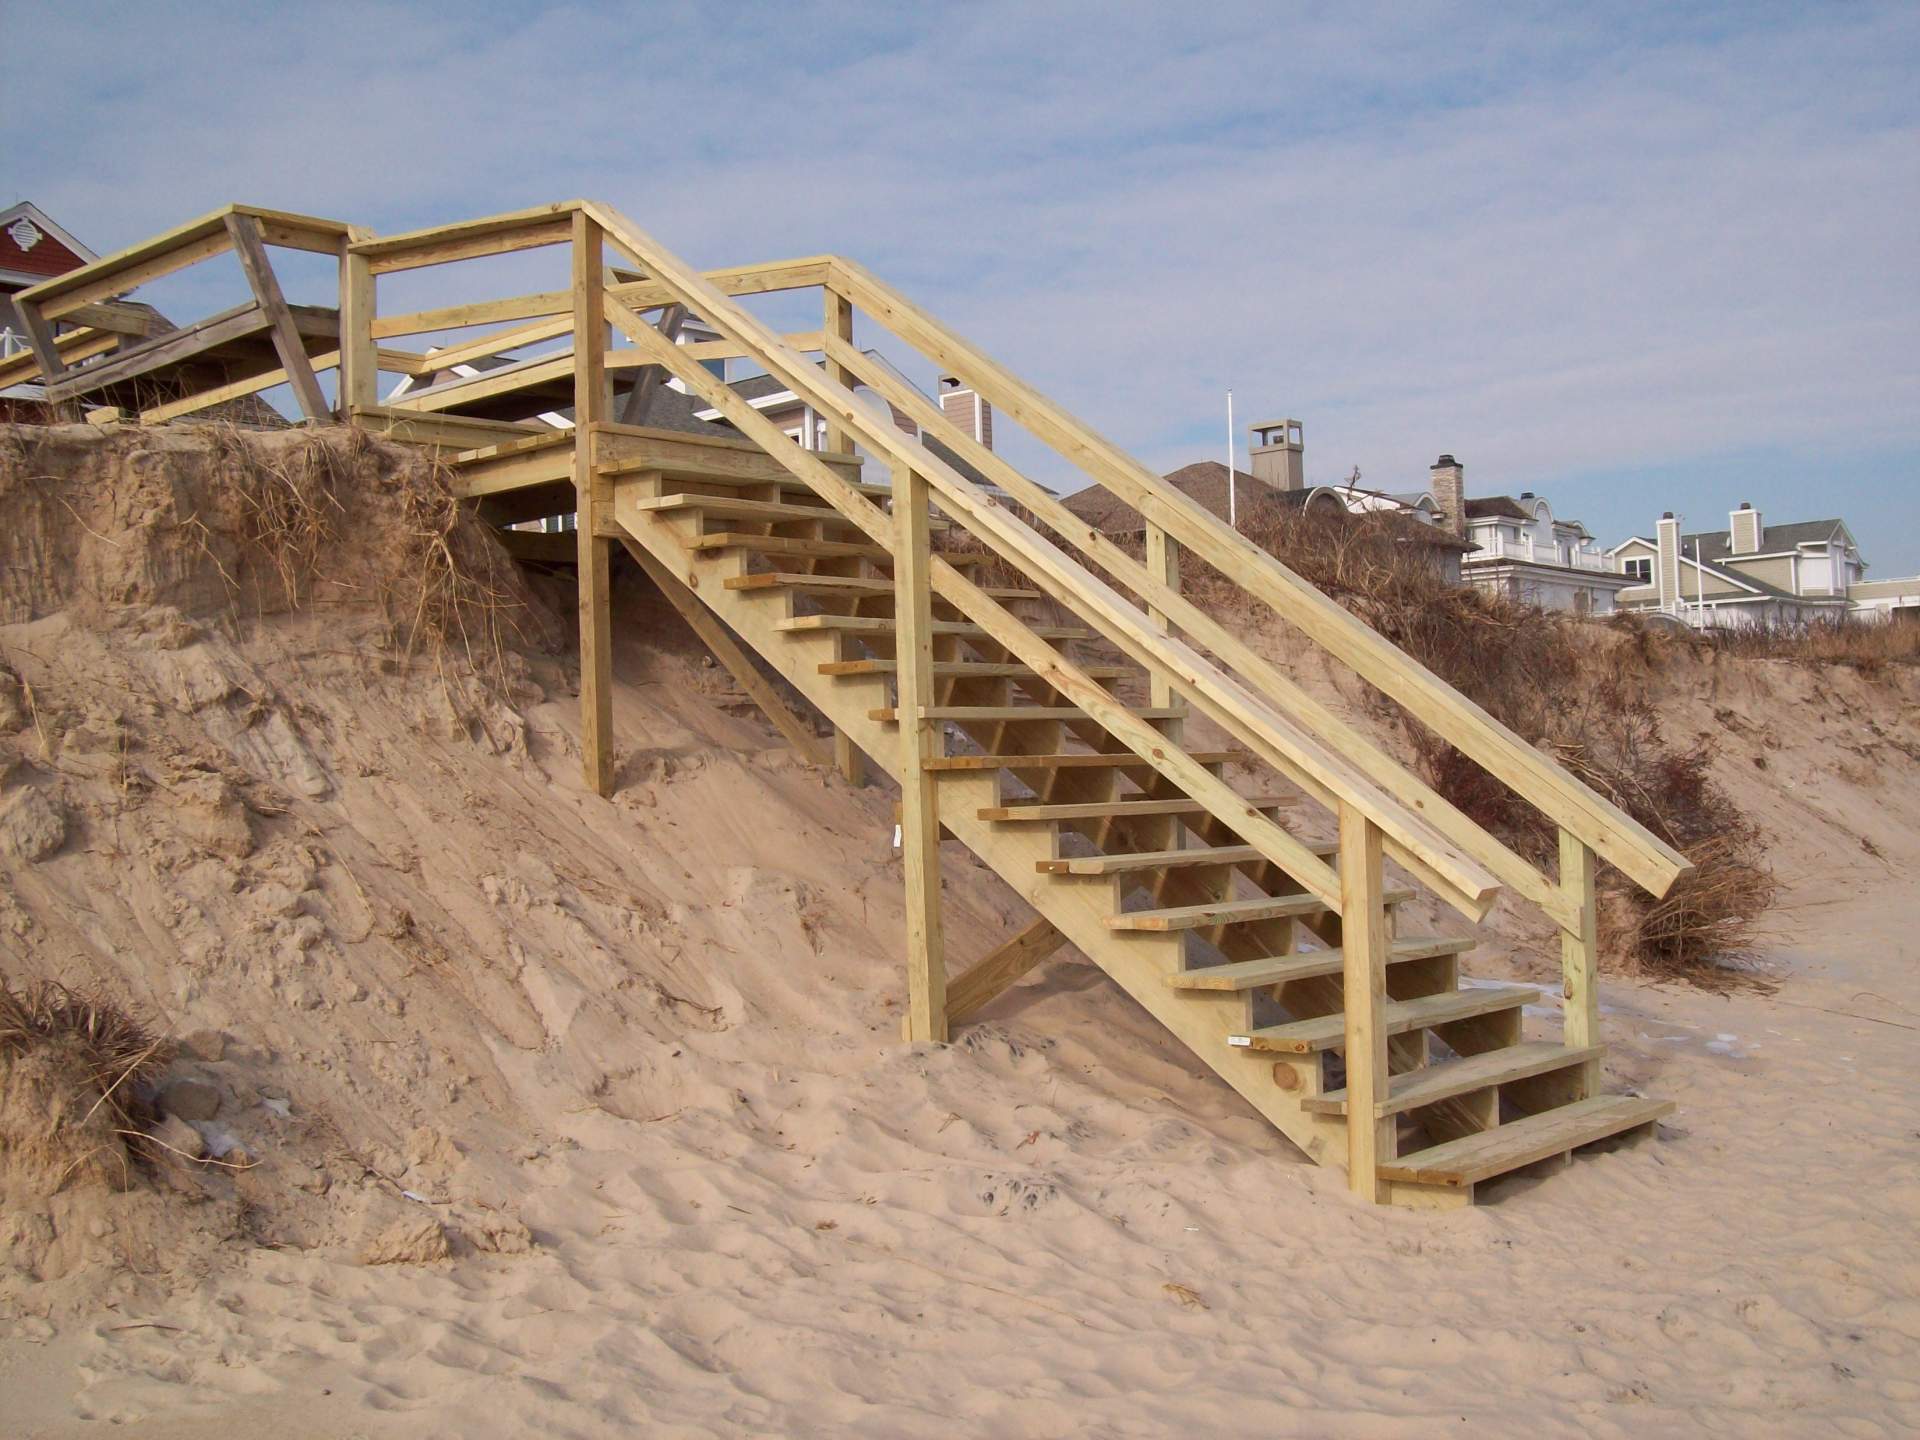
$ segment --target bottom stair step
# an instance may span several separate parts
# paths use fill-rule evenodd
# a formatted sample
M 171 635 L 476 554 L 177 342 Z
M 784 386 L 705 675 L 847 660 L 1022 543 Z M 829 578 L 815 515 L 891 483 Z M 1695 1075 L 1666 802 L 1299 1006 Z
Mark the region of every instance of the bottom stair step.
M 1573 1103 L 1383 1163 L 1378 1171 L 1382 1179 L 1448 1186 L 1466 1186 L 1651 1122 L 1673 1112 L 1675 1102 L 1626 1096 L 1601 1096 Z
M 1378 1112 L 1383 1115 L 1395 1114 L 1496 1085 L 1563 1069 L 1600 1056 L 1603 1046 L 1571 1048 L 1553 1042 L 1530 1042 L 1450 1060 L 1392 1076 L 1389 1095 Z M 1342 1089 L 1301 1100 L 1302 1108 L 1315 1113 L 1338 1115 L 1347 1114 L 1347 1091 Z
M 1467 988 L 1403 1001 L 1391 1001 L 1381 1008 L 1381 1027 L 1388 1036 L 1521 1007 L 1539 998 L 1539 991 L 1531 986 Z M 1229 1036 L 1229 1045 L 1259 1051 L 1306 1054 L 1345 1046 L 1345 1016 L 1338 1012 L 1324 1016 L 1255 1030 L 1247 1034 Z

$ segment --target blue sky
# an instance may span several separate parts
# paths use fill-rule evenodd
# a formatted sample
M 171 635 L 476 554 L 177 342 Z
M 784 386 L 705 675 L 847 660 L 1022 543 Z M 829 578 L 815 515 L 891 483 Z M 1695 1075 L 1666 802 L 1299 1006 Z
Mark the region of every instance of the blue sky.
M 690 259 L 713 265 L 834 250 L 858 257 L 1158 469 L 1223 454 L 1226 387 L 1243 422 L 1285 414 L 1305 421 L 1309 478 L 1413 488 L 1441 450 L 1465 461 L 1470 494 L 1536 490 L 1613 542 L 1672 507 L 1703 528 L 1746 499 L 1776 520 L 1844 515 L 1880 577 L 1920 569 L 1920 5 L 1542 6 L 1045 3 L 633 5 L 4 5 L 2 199 L 30 198 L 103 252 L 234 198 L 397 229 L 582 194 L 612 201 Z M 1011 452 L 1043 479 L 1071 488 L 1076 477 L 1013 439 Z

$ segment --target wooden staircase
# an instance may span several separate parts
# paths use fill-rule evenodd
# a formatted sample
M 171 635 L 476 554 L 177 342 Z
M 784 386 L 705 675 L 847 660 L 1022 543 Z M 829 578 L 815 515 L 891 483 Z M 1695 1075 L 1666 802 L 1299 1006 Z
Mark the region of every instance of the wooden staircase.
M 571 513 L 578 527 L 564 534 L 499 531 L 516 555 L 578 565 L 586 778 L 603 795 L 612 787 L 608 571 L 615 546 L 631 554 L 795 746 L 823 764 L 830 758 L 813 727 L 755 667 L 755 655 L 830 724 L 842 770 L 871 762 L 900 786 L 908 1039 L 936 1042 L 1065 943 L 1087 956 L 1298 1147 L 1369 1200 L 1428 1206 L 1466 1203 L 1481 1182 L 1653 1124 L 1671 1102 L 1604 1093 L 1596 984 L 1595 869 L 1603 859 L 1656 895 L 1686 869 L 1686 860 L 1278 563 L 857 265 L 831 256 L 698 273 L 609 206 L 577 201 L 395 236 L 256 211 L 266 243 L 339 248 L 338 349 L 312 361 L 340 369 L 339 416 L 436 450 L 450 465 L 454 492 L 500 527 Z M 1181 593 L 1181 555 L 1200 558 L 1546 815 L 1560 830 L 1560 864 L 1551 876 L 1502 845 Z M 857 309 L 1144 516 L 1145 555 L 1128 553 L 950 420 L 896 370 L 851 344 Z M 1549 915 L 1561 932 L 1564 991 L 1558 1040 L 1523 1034 L 1534 987 L 1470 982 L 1460 972 L 1469 937 L 1399 933 L 1402 908 L 1424 892 L 1476 924 L 1503 891 Z M 380 317 L 374 276 L 544 246 L 571 247 L 570 289 Z M 1029 929 L 948 982 L 937 873 L 942 834 L 963 842 L 1033 906 Z M 27 320 L 96 322 L 119 279 L 174 270 L 247 230 L 223 212 L 19 296 Z M 823 451 L 799 444 L 705 366 L 715 356 L 756 362 L 828 425 Z M 624 424 L 668 376 L 718 415 L 738 438 Z M 784 336 L 755 318 L 736 297 L 811 288 L 822 293 L 822 329 Z M 73 395 L 89 394 L 92 331 L 36 339 L 36 365 Z M 388 350 L 378 340 L 490 325 L 490 334 L 424 352 Z M 170 415 L 272 380 L 266 371 L 170 403 Z M 375 403 L 381 369 L 426 379 L 423 388 Z M 1281 777 L 1271 796 L 1228 774 L 1242 758 Z M 1188 750 L 1186 729 L 1202 716 L 1233 748 Z M 678 344 L 684 315 L 696 314 L 723 340 Z M 114 360 L 105 381 L 169 379 Z M 447 379 L 452 360 L 495 366 Z M 551 413 L 571 393 L 573 429 Z M 283 335 L 286 369 L 305 363 Z

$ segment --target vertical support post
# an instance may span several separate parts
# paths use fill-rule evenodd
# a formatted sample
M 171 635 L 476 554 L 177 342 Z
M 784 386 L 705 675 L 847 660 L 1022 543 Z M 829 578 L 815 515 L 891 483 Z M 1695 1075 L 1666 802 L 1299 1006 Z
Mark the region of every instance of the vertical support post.
M 1574 1049 L 1600 1043 L 1599 1005 L 1597 991 L 1598 936 L 1597 929 L 1596 858 L 1592 849 L 1564 828 L 1559 833 L 1559 884 L 1564 894 L 1579 908 L 1579 928 L 1562 931 L 1564 1045 Z M 1599 1093 L 1599 1061 L 1591 1058 L 1581 1066 L 1581 1099 Z
M 823 287 L 823 328 L 825 333 L 851 344 L 853 335 L 853 308 L 851 300 L 834 289 L 830 283 Z M 845 732 L 835 730 L 835 765 L 849 783 L 859 787 L 865 783 L 864 757 Z M 853 455 L 856 447 L 852 434 L 829 419 L 824 449 L 827 454 Z M 826 360 L 826 373 L 831 382 L 852 389 L 856 381 L 853 373 L 830 357 Z M 902 659 L 899 677 L 904 682 L 906 665 Z M 896 562 L 896 580 L 900 573 Z M 896 514 L 900 502 L 896 497 Z M 906 691 L 902 688 L 902 705 Z M 900 644 L 906 644 L 903 633 Z
M 1378 1177 L 1378 1164 L 1395 1156 L 1395 1119 L 1378 1115 L 1378 1106 L 1388 1098 L 1390 1082 L 1387 1038 L 1380 1022 L 1386 1001 L 1387 921 L 1384 906 L 1382 831 L 1359 809 L 1343 803 L 1339 810 L 1339 863 L 1343 965 L 1349 1183 L 1351 1191 L 1375 1203 L 1386 1200 L 1385 1187 Z
M 352 253 L 350 245 L 364 236 L 357 229 L 341 239 L 339 257 L 339 324 L 340 360 L 337 375 L 337 417 L 343 424 L 350 421 L 355 407 L 370 407 L 378 403 L 377 346 L 371 329 L 376 312 L 376 283 L 369 259 Z
M 573 214 L 572 258 L 575 400 L 573 475 L 576 488 L 583 760 L 586 782 L 595 793 L 607 797 L 614 787 L 611 706 L 610 540 L 603 532 L 613 523 L 610 485 L 598 472 L 596 427 L 611 415 L 612 394 L 605 359 L 611 332 L 605 314 L 604 236 L 600 225 L 582 210 Z
M 939 821 L 936 776 L 925 763 L 941 754 L 944 732 L 939 722 L 924 715 L 934 703 L 930 570 L 931 566 L 927 481 L 909 467 L 899 467 L 894 476 L 896 648 L 900 742 L 902 747 L 902 840 L 905 895 L 909 1003 L 907 1035 L 910 1041 L 947 1041 L 947 991 L 940 910 Z
M 1145 565 L 1152 577 L 1177 592 L 1180 588 L 1179 543 L 1159 526 L 1149 523 L 1146 528 Z M 1150 671 L 1150 705 L 1159 709 L 1173 704 L 1173 691 L 1170 683 L 1158 670 Z M 1148 615 L 1150 620 L 1162 633 L 1171 633 L 1170 617 L 1149 606 Z

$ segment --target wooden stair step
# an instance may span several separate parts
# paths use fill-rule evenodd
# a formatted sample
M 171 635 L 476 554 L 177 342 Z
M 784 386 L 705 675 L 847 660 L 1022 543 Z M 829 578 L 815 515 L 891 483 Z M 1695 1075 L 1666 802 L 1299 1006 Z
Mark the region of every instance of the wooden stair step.
M 1310 893 L 1215 902 L 1207 904 L 1119 913 L 1108 917 L 1105 925 L 1112 931 L 1162 933 L 1320 913 L 1330 907 Z M 1401 904 L 1412 898 L 1414 892 L 1409 889 L 1388 890 L 1383 898 L 1386 905 Z
M 1078 877 L 1106 877 L 1118 874 L 1215 865 L 1255 863 L 1264 859 L 1251 845 L 1195 846 L 1180 849 L 1044 859 L 1035 863 L 1038 873 Z M 1333 842 L 1305 842 L 1308 849 L 1325 858 L 1336 854 L 1338 846 Z
M 1014 723 L 1044 721 L 1089 721 L 1092 717 L 1077 707 L 1027 706 L 940 706 L 926 708 L 923 718 L 963 722 L 996 723 Z M 1169 707 L 1127 707 L 1136 718 L 1151 720 L 1184 718 L 1189 712 L 1182 706 Z M 887 707 L 869 710 L 869 719 L 890 723 L 898 721 L 897 708 Z
M 615 478 L 653 473 L 668 481 L 694 481 L 745 488 L 776 485 L 784 492 L 816 497 L 818 493 L 804 481 L 784 472 L 777 476 L 741 475 L 736 471 L 679 462 L 664 465 L 658 457 L 640 456 L 603 463 L 598 469 L 602 477 Z M 866 497 L 889 501 L 893 493 L 890 487 L 848 480 L 849 484 Z
M 639 498 L 630 502 L 635 509 L 664 513 L 691 511 L 728 518 L 780 523 L 799 521 L 821 522 L 856 530 L 860 528 L 826 504 L 806 505 L 744 499 L 739 497 L 681 493 Z M 938 531 L 949 528 L 949 521 L 929 521 L 929 529 Z
M 1396 1114 L 1488 1087 L 1564 1069 L 1600 1056 L 1604 1046 L 1571 1047 L 1539 1040 L 1453 1059 L 1392 1076 L 1388 1099 L 1381 1104 L 1378 1114 Z M 1347 1111 L 1347 1093 L 1344 1088 L 1301 1100 L 1302 1107 L 1317 1114 L 1344 1115 Z
M 1035 678 L 1038 674 L 1028 666 L 1018 663 L 963 661 L 935 661 L 930 669 L 935 679 Z M 897 661 L 892 659 L 867 658 L 820 663 L 819 674 L 842 677 L 889 675 L 897 673 Z M 1122 665 L 1086 665 L 1079 667 L 1093 679 L 1116 679 L 1139 673 L 1134 667 Z
M 764 572 L 726 578 L 725 589 L 747 591 L 795 590 L 809 592 L 892 596 L 895 590 L 895 581 L 882 577 L 845 577 L 791 573 Z M 1041 598 L 1041 592 L 1017 587 L 984 587 L 987 594 L 997 599 L 1029 600 Z
M 982 754 L 938 757 L 923 762 L 923 769 L 936 772 L 1011 769 L 1055 769 L 1148 767 L 1150 762 L 1129 751 L 1120 753 L 1083 752 L 1021 755 L 1011 754 L 986 755 Z M 1235 752 L 1189 752 L 1189 758 L 1201 764 L 1220 764 L 1237 757 Z
M 1537 988 L 1522 986 L 1466 988 L 1410 1000 L 1388 1002 L 1381 1008 L 1381 1026 L 1385 1034 L 1393 1035 L 1518 1008 L 1539 998 Z M 1328 1015 L 1264 1028 L 1228 1037 L 1230 1046 L 1258 1051 L 1307 1054 L 1345 1046 L 1345 1018 L 1338 1012 Z
M 1330 948 L 1190 969 L 1166 975 L 1166 982 L 1172 988 L 1191 991 L 1239 992 L 1298 980 L 1342 973 L 1344 959 L 1342 949 Z M 1395 941 L 1389 955 L 1389 965 L 1463 952 L 1473 947 L 1472 939 L 1453 937 L 1412 937 Z
M 1204 812 L 1205 807 L 1195 800 L 1182 796 L 1177 797 L 1055 804 L 1034 803 L 984 807 L 978 813 L 978 818 L 988 821 L 1009 823 L 1190 814 Z M 1262 810 L 1273 808 L 1285 802 L 1277 799 L 1252 799 L 1244 802 L 1252 808 Z
M 1618 1095 L 1585 1099 L 1382 1163 L 1378 1172 L 1383 1179 L 1457 1187 L 1465 1186 L 1656 1121 L 1676 1109 L 1673 1101 Z
M 687 548 L 699 551 L 721 551 L 736 550 L 751 553 L 823 559 L 852 558 L 887 563 L 893 559 L 891 550 L 873 543 L 803 537 L 757 535 L 728 531 L 718 531 L 687 539 L 682 542 Z M 992 557 L 976 552 L 936 552 L 937 557 L 958 568 L 985 564 Z
M 889 616 L 851 616 L 822 614 L 801 616 L 777 621 L 774 628 L 785 632 L 834 631 L 861 634 L 892 633 L 896 628 L 896 619 Z M 933 620 L 930 626 L 932 633 L 977 638 L 991 638 L 985 628 L 963 621 Z M 1091 638 L 1091 632 L 1077 627 L 1029 626 L 1031 633 L 1040 638 L 1052 640 L 1082 640 Z

